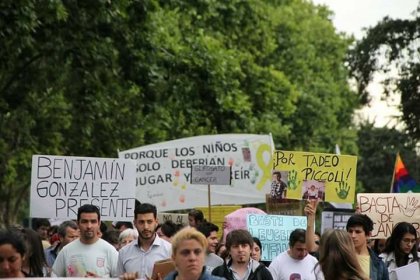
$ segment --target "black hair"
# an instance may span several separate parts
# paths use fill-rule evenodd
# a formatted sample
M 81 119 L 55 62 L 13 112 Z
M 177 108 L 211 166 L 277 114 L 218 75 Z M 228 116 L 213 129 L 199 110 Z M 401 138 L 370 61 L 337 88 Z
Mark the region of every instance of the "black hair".
M 303 243 L 305 243 L 306 237 L 305 238 L 306 231 L 303 229 L 296 229 L 292 231 L 289 237 L 289 246 L 292 247 L 298 242 Z
M 249 231 L 242 229 L 238 229 L 232 231 L 227 234 L 226 239 L 226 247 L 228 251 L 230 250 L 233 245 L 236 245 L 247 244 L 252 248 L 254 241 Z
M 124 226 L 127 228 L 129 228 L 133 229 L 133 225 L 132 222 L 130 222 L 120 221 L 116 223 L 115 228 L 116 229 L 120 230 L 121 227 Z
M 168 220 L 161 224 L 160 226 L 162 233 L 167 237 L 172 237 L 175 233 L 179 231 L 181 227 L 180 225 L 174 223 L 173 221 Z
M 98 217 L 98 221 L 100 221 L 100 211 L 98 207 L 94 205 L 88 204 L 86 204 L 78 208 L 77 219 L 78 223 L 80 221 L 80 217 L 82 213 L 96 213 Z
M 280 180 L 282 176 L 281 177 L 281 172 L 279 171 L 275 171 L 271 174 L 274 175 L 276 175 L 278 181 L 279 180 Z
M 201 210 L 195 209 L 191 209 L 193 210 L 189 211 L 188 215 L 189 217 L 193 217 L 197 225 L 205 221 L 203 212 Z
M 45 218 L 33 218 L 32 221 L 32 229 L 36 230 L 42 226 L 50 227 L 51 225 L 49 220 Z
M 408 255 L 403 252 L 400 248 L 401 241 L 406 233 L 412 234 L 416 240 L 410 252 L 412 254 L 414 262 L 419 260 L 417 253 L 417 234 L 416 230 L 412 224 L 407 222 L 399 222 L 394 228 L 391 234 L 386 243 L 385 247 L 384 252 L 389 254 L 389 253 L 393 252 L 395 256 L 397 267 L 400 267 L 408 264 Z
M 141 203 L 143 204 L 136 205 L 134 212 L 134 217 L 136 218 L 138 214 L 144 214 L 153 213 L 155 220 L 157 217 L 157 210 L 156 206 L 153 205 L 148 203 Z
M 215 231 L 218 232 L 219 228 L 218 226 L 212 223 L 208 222 L 203 222 L 197 226 L 197 230 L 204 234 L 206 238 L 210 236 L 211 232 Z
M 42 244 L 42 240 L 39 234 L 35 230 L 28 228 L 24 228 L 16 227 L 12 229 L 13 234 L 17 235 L 25 241 L 26 251 L 26 258 L 28 259 L 29 267 L 29 274 L 35 277 L 44 277 L 43 268 L 47 266 L 45 258 L 44 251 Z
M 254 244 L 255 243 L 256 243 L 258 247 L 259 247 L 261 252 L 262 252 L 262 245 L 260 239 L 256 237 L 253 237 Z
M 106 233 L 108 231 L 108 227 L 102 220 L 100 223 L 100 230 L 102 234 Z
M 383 239 L 375 239 L 374 242 L 373 248 L 372 248 L 374 252 L 378 255 L 379 255 L 384 251 L 386 244 L 386 242 L 383 246 L 382 244 L 383 248 L 382 249 L 378 246 L 380 246 L 380 241 Z
M 363 229 L 365 233 L 366 237 L 373 229 L 373 223 L 372 221 L 367 215 L 363 214 L 355 214 L 351 216 L 347 222 L 346 229 L 348 232 L 349 228 L 359 226 L 363 227 Z
M 110 244 L 114 246 L 114 244 L 118 244 L 119 242 L 119 236 L 120 232 L 117 230 L 109 230 L 105 232 L 104 232 L 102 236 L 102 239 L 106 241 Z
M 0 233 L 0 245 L 10 244 L 22 257 L 24 257 L 26 253 L 26 247 L 25 242 L 21 235 L 20 234 L 16 234 L 13 230 L 5 229 L 7 230 L 1 230 Z

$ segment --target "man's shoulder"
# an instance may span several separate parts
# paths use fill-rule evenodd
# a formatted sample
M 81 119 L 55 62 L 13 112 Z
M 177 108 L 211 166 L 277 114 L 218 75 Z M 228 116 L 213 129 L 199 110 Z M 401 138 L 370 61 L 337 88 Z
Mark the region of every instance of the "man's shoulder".
M 161 246 L 165 248 L 170 248 L 170 249 L 172 248 L 172 244 L 166 240 L 162 238 L 160 238 L 157 234 L 153 244 L 156 245 Z
M 80 239 L 77 239 L 67 244 L 60 250 L 59 254 L 71 251 L 72 250 L 75 248 L 79 249 L 82 244 L 80 241 Z
M 172 244 L 165 240 L 156 236 L 156 237 L 151 248 L 151 251 L 154 253 L 168 255 L 169 258 L 172 251 Z
M 214 253 L 209 253 L 206 257 L 205 262 L 206 266 L 216 267 L 222 265 L 223 265 L 224 262 L 222 258 Z
M 279 261 L 283 259 L 288 257 L 287 251 L 283 251 L 285 252 L 281 252 L 280 254 L 278 254 L 274 259 L 273 258 L 271 263 L 274 263 Z
M 303 259 L 308 262 L 315 263 L 315 264 L 318 263 L 318 259 L 310 254 L 307 254 L 305 258 Z

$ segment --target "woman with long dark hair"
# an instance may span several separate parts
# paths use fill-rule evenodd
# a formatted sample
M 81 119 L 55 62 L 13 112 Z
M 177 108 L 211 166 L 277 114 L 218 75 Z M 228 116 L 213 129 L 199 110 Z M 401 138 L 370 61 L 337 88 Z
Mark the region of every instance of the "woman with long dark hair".
M 389 279 L 393 280 L 397 279 L 394 270 L 395 268 L 403 266 L 413 262 L 419 262 L 419 256 L 417 250 L 417 234 L 416 230 L 412 224 L 407 222 L 401 222 L 396 225 L 386 243 L 385 248 L 383 252 L 380 256 L 384 262 L 388 269 L 389 273 Z
M 49 273 L 45 258 L 44 251 L 42 244 L 42 240 L 37 232 L 29 228 L 23 228 L 20 226 L 12 226 L 11 231 L 20 236 L 25 242 L 26 251 L 26 255 L 23 263 L 22 270 L 26 275 L 30 275 L 32 277 L 47 277 Z
M 21 236 L 7 230 L 1 230 L 0 233 L 0 278 L 20 278 L 32 276 L 25 273 L 22 269 L 24 260 L 26 255 L 26 251 L 25 242 Z

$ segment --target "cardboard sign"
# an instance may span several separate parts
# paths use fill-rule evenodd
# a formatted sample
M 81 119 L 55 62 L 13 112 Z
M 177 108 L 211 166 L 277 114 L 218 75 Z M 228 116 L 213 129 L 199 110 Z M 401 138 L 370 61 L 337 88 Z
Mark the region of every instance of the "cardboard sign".
M 400 222 L 407 222 L 412 223 L 417 232 L 418 236 L 420 233 L 420 193 L 361 193 L 357 195 L 357 200 L 361 213 L 369 216 L 374 223 L 374 228 L 372 234 L 372 238 L 377 239 L 389 238 L 395 225 Z
M 188 221 L 188 214 L 170 213 L 165 213 L 159 212 L 161 213 L 158 213 L 157 217 L 159 221 L 159 223 L 163 223 L 168 220 L 173 222 L 176 224 L 181 224 L 185 226 L 189 224 Z
M 224 205 L 241 204 L 264 203 L 265 195 L 270 189 L 273 145 L 271 135 L 237 134 L 224 134 L 219 135 L 200 136 L 181 139 L 151 145 L 120 152 L 118 157 L 126 159 L 133 159 L 137 161 L 136 187 L 136 198 L 141 202 L 148 202 L 157 206 L 160 211 L 166 211 L 182 209 L 188 209 L 208 205 L 207 187 L 191 184 L 191 168 L 196 165 L 211 166 L 231 166 L 231 183 L 229 187 L 212 190 L 211 201 L 213 205 Z
M 357 156 L 343 155 L 302 152 L 286 151 L 275 151 L 273 158 L 273 167 L 275 171 L 287 174 L 282 176 L 279 183 L 287 185 L 286 198 L 295 199 L 318 199 L 324 201 L 343 203 L 354 203 L 356 180 Z M 273 186 L 277 185 L 273 181 Z
M 231 181 L 231 166 L 207 166 L 193 165 L 191 172 L 191 184 L 202 185 L 230 185 Z
M 249 214 L 247 217 L 247 227 L 252 236 L 257 237 L 260 239 L 262 246 L 262 261 L 270 261 L 282 252 L 287 250 L 289 247 L 289 237 L 292 231 L 298 228 L 306 229 L 307 225 L 307 218 L 304 216 L 292 216 L 270 215 Z
M 110 158 L 73 157 L 40 155 L 33 155 L 32 162 L 30 213 L 31 217 L 70 219 L 77 219 L 77 209 L 84 204 L 91 204 L 99 207 L 102 221 L 132 221 L 134 216 L 135 194 L 135 162 L 131 160 L 126 160 Z

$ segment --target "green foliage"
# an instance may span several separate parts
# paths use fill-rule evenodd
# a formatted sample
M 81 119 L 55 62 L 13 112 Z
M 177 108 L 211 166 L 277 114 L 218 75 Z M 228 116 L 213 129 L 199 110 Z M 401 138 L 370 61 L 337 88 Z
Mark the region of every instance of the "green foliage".
M 189 136 L 220 133 L 272 133 L 277 148 L 294 150 L 331 151 L 337 142 L 344 153 L 356 153 L 355 133 L 351 126 L 352 113 L 357 104 L 354 95 L 347 86 L 347 73 L 343 63 L 350 40 L 335 32 L 326 9 L 301 0 L 277 1 L 243 0 L 221 1 L 212 0 L 184 1 L 175 0 L 65 1 L 5 0 L 0 5 L 0 128 L 0 208 L 3 223 L 14 222 L 27 206 L 30 181 L 31 155 L 42 154 L 115 157 L 117 150 Z
M 386 17 L 375 26 L 369 29 L 366 36 L 356 44 L 349 54 L 349 63 L 352 75 L 356 78 L 358 85 L 358 91 L 360 99 L 363 103 L 369 103 L 370 97 L 367 88 L 375 73 L 379 73 L 387 75 L 387 77 L 384 82 L 385 88 L 384 92 L 386 97 L 392 92 L 401 93 L 401 102 L 400 107 L 403 114 L 402 119 L 407 126 L 407 130 L 413 138 L 419 140 L 420 136 L 419 121 L 420 123 L 420 94 L 419 90 L 420 82 L 420 63 L 418 55 L 418 39 L 420 35 L 420 19 L 418 16 L 410 20 L 391 19 Z M 389 76 L 391 69 L 397 69 L 398 73 L 397 77 Z
M 358 133 L 358 144 L 359 150 L 357 175 L 363 186 L 366 192 L 379 193 L 388 193 L 390 190 L 397 152 L 399 152 L 410 173 L 411 176 L 419 178 L 415 168 L 416 162 L 415 141 L 411 140 L 409 136 L 401 132 L 394 128 L 375 128 L 372 123 L 365 123 L 360 126 Z

